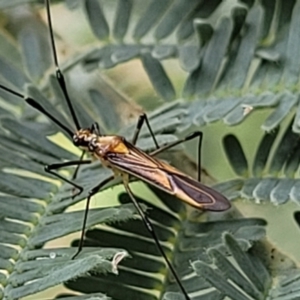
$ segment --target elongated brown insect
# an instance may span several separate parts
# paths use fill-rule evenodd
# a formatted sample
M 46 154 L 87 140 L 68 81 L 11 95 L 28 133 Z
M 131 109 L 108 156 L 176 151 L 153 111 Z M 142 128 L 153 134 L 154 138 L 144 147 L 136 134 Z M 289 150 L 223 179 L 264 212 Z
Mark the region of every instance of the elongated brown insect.
M 84 150 L 88 151 L 102 162 L 106 166 L 110 167 L 116 176 L 122 176 L 125 183 L 129 174 L 142 180 L 164 191 L 177 197 L 192 206 L 199 209 L 215 211 L 224 211 L 230 207 L 230 203 L 223 195 L 212 189 L 204 185 L 176 169 L 168 164 L 153 157 L 153 155 L 157 154 L 162 151 L 166 150 L 166 148 L 160 148 L 149 155 L 144 152 L 133 145 L 120 136 L 100 136 L 91 132 L 91 130 L 84 129 L 77 132 L 73 137 L 74 144 Z M 188 140 L 202 134 L 199 131 L 189 136 Z
M 51 20 L 49 0 L 45 0 L 46 5 L 52 49 L 54 61 L 56 68 L 56 76 L 63 92 L 76 128 L 76 131 L 71 130 L 42 107 L 38 102 L 31 98 L 26 97 L 0 84 L 0 88 L 25 100 L 30 105 L 48 117 L 59 126 L 72 138 L 74 145 L 82 149 L 83 153 L 80 160 L 58 163 L 46 166 L 45 170 L 50 173 L 67 182 L 79 190 L 78 194 L 82 192 L 83 188 L 75 183 L 71 180 L 64 177 L 54 171 L 67 166 L 86 164 L 92 161 L 83 159 L 85 152 L 89 152 L 93 156 L 100 160 L 104 166 L 111 168 L 114 174 L 101 182 L 90 191 L 87 199 L 80 242 L 77 253 L 72 257 L 74 258 L 79 254 L 82 249 L 87 218 L 90 200 L 99 190 L 116 176 L 121 176 L 126 190 L 142 219 L 146 227 L 151 234 L 158 248 L 165 260 L 186 299 L 191 299 L 182 284 L 173 266 L 164 252 L 162 247 L 150 221 L 135 198 L 129 186 L 130 176 L 133 176 L 177 197 L 177 198 L 198 209 L 214 211 L 223 211 L 230 208 L 230 202 L 220 193 L 204 185 L 161 160 L 155 158 L 154 156 L 172 147 L 181 143 L 195 138 L 199 138 L 199 149 L 201 146 L 202 136 L 202 132 L 194 132 L 185 138 L 169 144 L 159 147 L 151 128 L 146 115 L 142 114 L 139 119 L 132 141 L 130 143 L 121 136 L 111 135 L 101 135 L 97 122 L 87 129 L 81 128 L 70 99 L 68 95 L 64 77 L 60 70 L 57 58 Z M 141 129 L 145 122 L 157 148 L 158 149 L 149 154 L 142 151 L 135 146 L 137 140 Z M 200 177 L 200 172 L 198 172 L 198 180 Z

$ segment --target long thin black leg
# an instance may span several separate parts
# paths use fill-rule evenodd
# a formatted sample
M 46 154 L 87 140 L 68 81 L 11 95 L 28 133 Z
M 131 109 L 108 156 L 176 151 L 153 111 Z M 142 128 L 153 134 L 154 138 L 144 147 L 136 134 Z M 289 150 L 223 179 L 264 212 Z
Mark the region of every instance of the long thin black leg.
M 78 172 L 81 164 L 77 164 L 76 168 L 72 176 L 72 180 L 75 180 L 77 177 Z M 85 155 L 85 151 L 83 150 L 81 155 L 79 161 L 83 161 L 84 155 Z
M 131 143 L 134 145 L 136 144 L 138 138 L 142 127 L 144 123 L 145 121 L 147 126 L 151 136 L 154 142 L 157 149 L 159 149 L 159 146 L 154 134 L 150 125 L 147 115 L 144 113 L 140 115 L 137 123 L 133 138 L 132 139 Z
M 201 152 L 203 133 L 200 131 L 196 131 L 183 138 L 179 140 L 162 146 L 158 149 L 150 153 L 149 154 L 149 155 L 154 156 L 164 151 L 182 143 L 196 138 L 199 138 L 198 147 L 198 181 L 201 181 Z
M 114 179 L 114 177 L 113 175 L 105 179 L 92 189 L 89 193 L 89 195 L 86 202 L 86 206 L 84 216 L 83 223 L 80 240 L 77 251 L 73 257 L 71 258 L 74 259 L 75 259 L 82 250 L 83 246 L 85 232 L 87 219 L 88 215 L 89 207 L 91 198 L 99 191 L 102 187 L 113 179 Z
M 130 197 L 137 211 L 141 217 L 144 223 L 144 224 L 154 240 L 161 254 L 164 258 L 176 281 L 182 292 L 187 300 L 191 300 L 188 294 L 183 286 L 179 277 L 175 269 L 164 252 L 164 251 L 156 234 L 153 227 L 151 222 L 147 216 L 143 211 L 141 207 L 137 201 L 136 200 L 128 184 L 127 180 L 123 179 L 123 181 L 126 191 Z
M 99 123 L 98 125 L 98 122 L 96 122 L 92 124 L 91 128 L 91 132 L 97 134 L 99 136 L 101 135 Z
M 44 169 L 45 169 L 46 172 L 51 174 L 64 181 L 68 183 L 78 189 L 80 191 L 73 196 L 74 197 L 78 195 L 83 192 L 83 187 L 80 186 L 76 184 L 70 180 L 55 172 L 52 170 L 57 170 L 62 168 L 75 165 L 90 164 L 91 162 L 91 160 L 74 160 L 76 161 L 71 161 L 60 163 L 55 163 L 50 165 L 46 165 Z

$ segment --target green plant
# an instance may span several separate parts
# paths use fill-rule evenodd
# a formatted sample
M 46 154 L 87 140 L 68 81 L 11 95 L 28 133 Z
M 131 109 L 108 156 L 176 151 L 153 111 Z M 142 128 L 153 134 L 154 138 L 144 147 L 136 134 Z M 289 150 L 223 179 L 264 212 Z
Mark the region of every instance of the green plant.
M 172 141 L 194 126 L 198 128 L 210 123 L 220 121 L 228 125 L 236 125 L 243 122 L 249 115 L 258 115 L 258 109 L 267 108 L 271 112 L 261 126 L 265 133 L 261 141 L 252 131 L 248 132 L 259 147 L 252 147 L 255 157 L 250 165 L 238 139 L 233 135 L 213 135 L 210 139 L 222 139 L 228 162 L 236 173 L 236 177 L 214 186 L 230 199 L 247 198 L 249 202 L 268 201 L 276 205 L 292 201 L 298 203 L 300 198 L 298 173 L 299 161 L 298 81 L 300 68 L 298 56 L 300 41 L 298 33 L 300 1 L 188 1 L 184 0 L 168 1 L 102 1 L 88 0 L 84 1 L 65 1 L 76 15 L 83 9 L 90 26 L 99 41 L 91 41 L 62 60 L 61 66 L 68 79 L 68 87 L 82 126 L 88 126 L 96 119 L 105 132 L 116 132 L 130 138 L 135 125 L 133 119 L 141 110 L 138 105 L 129 101 L 119 90 L 123 82 L 112 83 L 99 74 L 99 69 L 116 68 L 122 63 L 139 59 L 159 97 L 147 96 L 147 107 L 156 107 L 148 116 L 159 143 Z M 45 243 L 81 229 L 83 211 L 66 212 L 67 208 L 86 198 L 88 190 L 106 177 L 109 172 L 97 163 L 81 167 L 77 182 L 86 188 L 84 193 L 75 199 L 69 198 L 73 191 L 70 186 L 45 179 L 55 179 L 44 172 L 43 165 L 57 161 L 73 159 L 78 156 L 46 138 L 58 132 L 58 128 L 19 99 L 0 90 L 1 101 L 0 212 L 0 280 L 2 287 L 0 299 L 17 299 L 30 295 L 39 299 L 36 293 L 64 282 L 71 289 L 85 294 L 78 297 L 70 290 L 67 299 L 182 299 L 174 282 L 168 279 L 166 268 L 149 236 L 125 194 L 119 194 L 120 206 L 92 209 L 89 214 L 88 227 L 107 222 L 112 230 L 101 227 L 87 232 L 86 248 L 77 260 L 70 260 L 76 248 L 42 248 Z M 169 256 L 183 278 L 183 283 L 193 299 L 299 299 L 299 270 L 295 262 L 267 240 L 264 219 L 245 217 L 236 209 L 220 214 L 191 215 L 180 201 L 155 189 L 150 188 L 163 204 L 157 207 L 145 196 L 140 199 L 152 220 Z M 44 9 L 40 4 L 29 5 L 30 1 L 2 1 L 0 2 L 1 14 L 0 51 L 0 82 L 35 99 L 66 124 L 73 127 L 61 92 L 53 75 L 49 75 L 52 59 L 46 27 L 36 12 Z M 177 148 L 165 156 L 187 172 L 195 172 L 194 163 L 186 154 L 187 148 Z M 167 71 L 162 61 L 170 58 L 179 63 L 186 74 L 184 80 Z M 153 145 L 147 130 L 143 130 L 138 145 L 149 151 Z M 56 39 L 64 53 L 70 50 L 66 41 L 57 34 Z M 281 137 L 278 125 L 285 119 L 291 120 Z M 118 262 L 130 252 L 132 257 Z M 130 82 L 133 77 L 129 76 L 123 81 Z M 184 88 L 175 88 L 175 81 Z

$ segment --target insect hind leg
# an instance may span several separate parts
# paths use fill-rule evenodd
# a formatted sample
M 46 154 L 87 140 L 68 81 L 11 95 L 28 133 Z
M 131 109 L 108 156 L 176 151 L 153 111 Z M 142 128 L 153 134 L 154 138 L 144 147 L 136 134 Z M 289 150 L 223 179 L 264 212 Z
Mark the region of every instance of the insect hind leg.
M 167 256 L 164 251 L 161 245 L 158 237 L 155 231 L 151 222 L 147 216 L 142 209 L 140 205 L 135 198 L 134 194 L 133 193 L 130 188 L 127 180 L 123 178 L 123 182 L 125 189 L 129 196 L 137 211 L 141 217 L 144 224 L 146 228 L 149 232 L 154 240 L 157 247 L 164 259 L 167 265 L 175 279 L 186 300 L 190 300 L 190 298 L 187 292 L 183 286 L 179 277 L 175 269 Z

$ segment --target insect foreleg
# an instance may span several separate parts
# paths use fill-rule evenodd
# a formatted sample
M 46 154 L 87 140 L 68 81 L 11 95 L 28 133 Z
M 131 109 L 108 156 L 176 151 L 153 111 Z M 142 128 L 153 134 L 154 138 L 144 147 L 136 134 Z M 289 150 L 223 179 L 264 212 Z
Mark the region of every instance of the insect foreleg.
M 131 143 L 134 145 L 136 144 L 138 138 L 142 127 L 144 123 L 145 121 L 147 126 L 151 136 L 154 142 L 157 149 L 159 149 L 159 146 L 154 134 L 150 125 L 147 115 L 144 113 L 140 115 L 137 123 L 133 138 L 132 139 Z
M 203 134 L 201 131 L 196 131 L 181 139 L 176 141 L 162 146 L 158 149 L 150 153 L 149 154 L 149 155 L 154 156 L 177 145 L 178 145 L 187 141 L 193 140 L 193 139 L 197 138 L 199 139 L 198 144 L 198 181 L 201 181 L 201 150 Z
M 99 124 L 96 122 L 92 124 L 91 128 L 91 132 L 94 133 L 96 133 L 99 137 L 101 134 Z
M 86 202 L 86 206 L 84 216 L 82 230 L 77 252 L 75 254 L 72 258 L 73 259 L 78 256 L 78 255 L 82 250 L 84 239 L 85 232 L 87 219 L 88 215 L 89 207 L 91 198 L 99 191 L 102 187 L 113 179 L 114 179 L 114 175 L 111 176 L 105 179 L 96 186 L 90 191 L 89 190 L 89 195 Z
M 76 168 L 71 178 L 73 179 L 71 180 L 75 180 L 77 177 L 78 172 L 81 164 L 77 164 Z M 85 155 L 85 151 L 83 150 L 82 152 L 79 160 L 80 162 L 83 161 L 84 155 Z
M 72 181 L 64 177 L 58 173 L 52 170 L 57 170 L 66 167 L 76 165 L 87 164 L 91 163 L 91 160 L 74 160 L 76 161 L 71 161 L 60 163 L 55 163 L 50 165 L 46 165 L 45 168 L 44 168 L 46 172 L 51 174 L 64 181 L 68 183 L 78 189 L 79 191 L 79 192 L 72 196 L 74 197 L 78 195 L 83 192 L 83 187 L 80 186 L 76 184 Z

